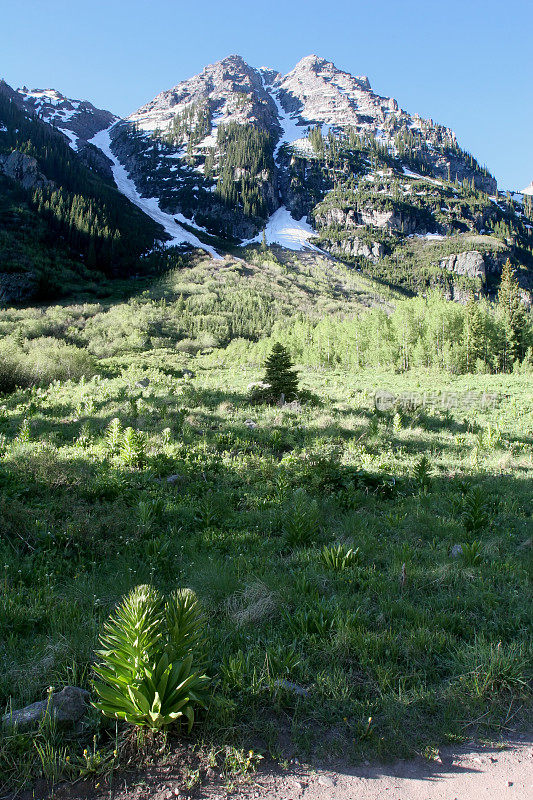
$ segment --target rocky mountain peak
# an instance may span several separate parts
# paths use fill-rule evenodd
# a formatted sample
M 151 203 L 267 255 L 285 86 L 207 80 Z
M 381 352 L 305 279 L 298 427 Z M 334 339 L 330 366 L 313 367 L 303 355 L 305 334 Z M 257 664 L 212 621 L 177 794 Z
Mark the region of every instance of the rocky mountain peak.
M 277 124 L 275 105 L 264 87 L 260 72 L 249 66 L 240 55 L 231 55 L 206 67 L 201 73 L 177 84 L 171 89 L 162 92 L 127 118 L 144 130 L 166 130 L 176 117 L 194 107 L 206 110 L 215 127 L 222 123 L 235 122 L 242 124 L 252 123 L 266 129 L 276 128 Z
M 311 72 L 320 77 L 324 80 L 329 81 L 338 78 L 342 79 L 347 77 L 355 81 L 364 89 L 372 90 L 367 76 L 353 76 L 349 73 L 344 72 L 336 67 L 334 63 L 316 55 L 312 54 L 301 59 L 289 74 L 295 74 L 302 77 Z
M 77 150 L 86 146 L 88 141 L 99 131 L 112 125 L 118 118 L 109 111 L 96 108 L 90 101 L 68 98 L 56 89 L 29 89 L 24 86 L 16 90 L 22 106 L 27 112 L 34 114 L 55 127 L 65 135 L 71 148 Z

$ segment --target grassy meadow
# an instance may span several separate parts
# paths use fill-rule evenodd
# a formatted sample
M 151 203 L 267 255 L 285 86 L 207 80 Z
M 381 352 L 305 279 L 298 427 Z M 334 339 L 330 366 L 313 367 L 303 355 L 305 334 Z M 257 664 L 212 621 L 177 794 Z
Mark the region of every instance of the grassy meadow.
M 214 678 L 212 701 L 187 741 L 254 751 L 275 759 L 391 757 L 422 752 L 475 736 L 497 737 L 525 720 L 530 710 L 533 427 L 531 374 L 453 374 L 418 366 L 404 372 L 380 366 L 346 369 L 336 365 L 298 363 L 302 400 L 281 407 L 251 404 L 247 385 L 263 377 L 262 350 L 226 348 L 222 341 L 200 340 L 198 330 L 189 332 L 187 347 L 169 344 L 171 321 L 177 330 L 188 312 L 164 299 L 165 278 L 152 292 L 149 306 L 79 306 L 2 311 L 0 331 L 35 379 L 0 396 L 0 702 L 6 711 L 45 697 L 47 688 L 73 684 L 89 688 L 94 648 L 101 625 L 126 591 L 148 581 L 166 592 L 183 585 L 195 589 L 208 616 L 208 673 Z M 78 734 L 58 739 L 58 775 L 80 777 L 84 747 L 94 746 L 102 755 L 91 764 L 94 773 L 113 756 L 115 725 L 91 711 Z M 0 787 L 32 782 L 46 768 L 29 735 L 7 732 L 0 740 Z M 150 339 L 136 328 L 139 318 L 153 320 L 159 312 L 168 328 Z M 218 311 L 221 329 L 235 286 Z M 386 408 L 376 409 L 375 392 L 388 392 Z M 171 302 L 181 304 L 186 291 L 181 286 Z M 270 325 L 266 306 L 260 324 Z

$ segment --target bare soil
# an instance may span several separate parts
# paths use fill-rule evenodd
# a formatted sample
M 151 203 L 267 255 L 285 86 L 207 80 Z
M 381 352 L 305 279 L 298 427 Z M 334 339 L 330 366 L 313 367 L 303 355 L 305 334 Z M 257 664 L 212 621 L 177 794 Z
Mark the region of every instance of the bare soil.
M 228 800 L 232 799 L 245 800 L 533 800 L 533 734 L 517 734 L 511 740 L 489 746 L 472 742 L 463 746 L 441 748 L 431 759 L 419 757 L 387 764 L 365 762 L 356 768 L 339 763 L 323 768 L 300 765 L 296 760 L 286 771 L 266 765 L 252 776 L 231 782 L 211 769 L 200 769 L 201 782 L 191 789 L 186 789 L 182 778 L 186 753 L 176 754 L 175 763 L 154 767 L 122 779 L 115 775 L 113 789 L 106 784 L 89 782 L 59 786 L 51 793 L 34 788 L 32 798 L 52 797 L 56 800 L 156 800 Z

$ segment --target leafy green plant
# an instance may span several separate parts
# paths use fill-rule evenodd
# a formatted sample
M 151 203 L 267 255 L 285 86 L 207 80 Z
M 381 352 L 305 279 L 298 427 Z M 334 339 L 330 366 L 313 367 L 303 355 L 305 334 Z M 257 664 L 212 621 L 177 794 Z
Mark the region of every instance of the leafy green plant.
M 461 555 L 464 563 L 469 566 L 475 566 L 482 562 L 481 542 L 475 540 L 471 543 L 464 543 L 462 546 L 462 551 Z
M 164 509 L 164 499 L 159 497 L 147 500 L 140 500 L 137 507 L 137 511 L 140 525 L 144 528 L 149 529 L 154 522 L 162 516 Z
M 415 481 L 420 489 L 425 491 L 429 488 L 431 480 L 430 474 L 431 470 L 430 462 L 426 455 L 423 455 L 415 465 L 413 473 Z
M 294 546 L 308 544 L 318 535 L 320 528 L 320 514 L 317 501 L 308 497 L 305 491 L 300 488 L 294 492 L 286 513 L 283 525 L 286 543 L 290 546 Z
M 247 753 L 242 750 L 229 745 L 226 750 L 223 768 L 224 775 L 228 778 L 235 776 L 239 776 L 244 777 L 255 772 L 259 763 L 264 757 L 250 749 Z
M 478 433 L 477 440 L 479 449 L 493 450 L 502 444 L 502 434 L 498 426 L 494 427 L 488 424 Z
M 116 453 L 119 449 L 122 442 L 123 431 L 121 421 L 117 418 L 113 418 L 109 423 L 106 429 L 105 438 L 106 444 L 111 453 Z
M 124 431 L 120 447 L 119 458 L 121 463 L 126 466 L 140 467 L 144 463 L 145 457 L 145 444 L 143 434 L 139 431 L 135 430 L 131 427 L 127 427 Z
M 98 748 L 97 743 L 97 736 L 93 735 L 93 744 L 91 748 L 85 748 L 81 756 L 72 762 L 72 766 L 78 770 L 80 778 L 87 778 L 93 776 L 104 775 L 110 773 L 113 769 L 118 755 L 117 750 L 105 749 Z
M 201 668 L 205 621 L 195 594 L 190 589 L 177 589 L 165 602 L 159 591 L 148 585 L 141 585 L 130 592 L 104 626 L 97 655 L 100 660 L 94 670 L 96 677 L 93 684 L 99 698 L 95 705 L 106 716 L 155 730 L 163 728 L 177 721 L 187 720 L 189 731 L 194 724 L 194 706 L 205 706 L 207 688 L 209 680 Z
M 238 687 L 242 687 L 245 681 L 245 678 L 252 669 L 250 653 L 244 653 L 240 648 L 236 653 L 225 656 L 220 667 L 220 671 L 224 685 L 230 688 Z
M 327 636 L 332 633 L 335 627 L 335 620 L 329 608 L 318 604 L 311 608 L 301 609 L 294 614 L 285 613 L 285 615 L 290 627 L 296 634 L 302 635 L 315 635 L 322 638 Z
M 28 419 L 24 419 L 21 424 L 16 438 L 17 442 L 24 443 L 28 443 L 31 438 L 31 432 L 30 423 Z
M 483 489 L 479 486 L 474 486 L 471 490 L 463 499 L 463 506 L 462 519 L 465 529 L 472 534 L 479 534 L 489 526 L 490 518 L 488 511 L 489 507 L 484 494 Z
M 265 664 L 268 674 L 271 679 L 281 678 L 290 676 L 300 663 L 300 658 L 295 649 L 278 646 L 276 647 L 271 646 L 266 649 L 265 658 Z
M 342 571 L 355 564 L 359 559 L 360 553 L 358 548 L 354 549 L 340 543 L 336 545 L 324 546 L 320 555 L 322 562 L 329 568 L 336 571 Z

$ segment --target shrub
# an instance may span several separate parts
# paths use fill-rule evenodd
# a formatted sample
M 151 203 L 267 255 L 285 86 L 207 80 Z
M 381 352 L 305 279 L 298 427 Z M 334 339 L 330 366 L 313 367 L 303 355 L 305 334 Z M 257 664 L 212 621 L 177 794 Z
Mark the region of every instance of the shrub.
M 96 652 L 100 660 L 94 670 L 97 679 L 92 682 L 99 698 L 95 705 L 106 716 L 155 730 L 163 728 L 179 720 L 187 720 L 189 731 L 194 723 L 194 706 L 205 707 L 206 691 L 209 680 L 202 670 L 205 621 L 195 594 L 189 589 L 177 589 L 166 602 L 158 591 L 149 585 L 141 585 L 131 591 L 105 625 L 99 641 L 102 649 Z
M 6 394 L 14 392 L 17 388 L 25 383 L 25 379 L 24 372 L 20 360 L 12 350 L 4 347 L 0 351 L 0 394 Z
M 79 380 L 82 376 L 89 377 L 95 373 L 95 360 L 86 351 L 51 337 L 42 337 L 20 344 L 12 341 L 4 343 L 0 350 L 0 393 L 11 393 L 18 387 L 24 388 L 35 385 L 46 385 L 55 380 Z

